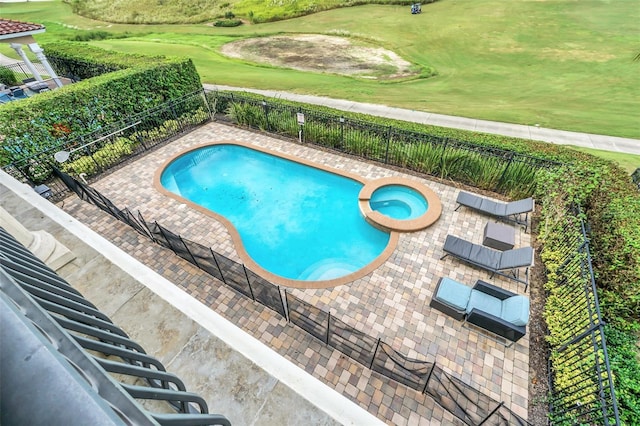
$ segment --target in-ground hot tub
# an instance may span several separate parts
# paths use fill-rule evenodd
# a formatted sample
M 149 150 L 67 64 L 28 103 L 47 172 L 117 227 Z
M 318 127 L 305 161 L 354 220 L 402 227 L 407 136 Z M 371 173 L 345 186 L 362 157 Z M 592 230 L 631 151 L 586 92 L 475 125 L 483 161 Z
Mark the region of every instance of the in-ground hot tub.
M 411 232 L 421 230 L 431 225 L 441 216 L 442 206 L 438 197 L 431 189 L 420 183 L 404 178 L 390 177 L 372 181 L 366 184 L 359 193 L 359 205 L 362 213 L 367 221 L 378 228 L 389 231 Z

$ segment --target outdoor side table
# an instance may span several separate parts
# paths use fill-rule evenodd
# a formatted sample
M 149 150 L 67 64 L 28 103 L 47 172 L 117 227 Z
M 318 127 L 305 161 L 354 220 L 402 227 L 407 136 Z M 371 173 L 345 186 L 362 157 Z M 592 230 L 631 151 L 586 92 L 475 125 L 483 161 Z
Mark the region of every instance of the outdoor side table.
M 515 244 L 515 228 L 511 226 L 495 222 L 488 222 L 484 228 L 483 241 L 483 245 L 502 251 L 512 249 Z

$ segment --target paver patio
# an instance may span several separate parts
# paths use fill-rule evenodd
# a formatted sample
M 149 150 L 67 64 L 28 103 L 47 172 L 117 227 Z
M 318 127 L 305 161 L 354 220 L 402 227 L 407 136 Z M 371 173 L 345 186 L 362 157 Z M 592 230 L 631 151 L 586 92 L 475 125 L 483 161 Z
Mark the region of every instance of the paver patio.
M 214 141 L 235 140 L 302 158 L 312 162 L 355 173 L 367 179 L 401 176 L 424 183 L 437 193 L 443 205 L 443 214 L 435 224 L 423 231 L 401 234 L 397 248 L 386 262 L 370 274 L 349 284 L 322 290 L 287 289 L 295 296 L 327 312 L 351 326 L 385 342 L 409 357 L 433 361 L 447 372 L 508 407 L 525 419 L 528 407 L 529 341 L 528 335 L 509 348 L 429 307 L 429 303 L 439 277 L 446 276 L 469 285 L 480 279 L 521 294 L 525 286 L 498 276 L 490 278 L 487 272 L 468 266 L 451 257 L 440 260 L 445 236 L 452 234 L 480 244 L 484 227 L 489 218 L 464 208 L 454 211 L 458 189 L 454 184 L 448 185 L 330 152 L 217 123 L 210 123 L 122 167 L 92 185 L 118 206 L 140 211 L 147 221 L 155 221 L 170 230 L 239 262 L 231 237 L 222 224 L 209 217 L 159 193 L 153 186 L 153 174 L 171 156 L 188 148 Z M 237 293 L 167 250 L 155 245 L 99 210 L 73 196 L 63 202 L 64 209 L 167 278 L 292 361 L 390 424 L 463 424 L 458 419 L 438 405 L 429 397 L 379 375 L 311 337 L 270 310 Z M 531 236 L 517 227 L 515 247 L 531 245 Z

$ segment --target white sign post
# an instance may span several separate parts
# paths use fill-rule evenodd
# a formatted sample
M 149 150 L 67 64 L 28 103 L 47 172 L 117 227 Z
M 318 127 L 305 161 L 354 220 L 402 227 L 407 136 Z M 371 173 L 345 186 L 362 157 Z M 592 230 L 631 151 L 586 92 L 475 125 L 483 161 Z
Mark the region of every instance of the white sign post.
M 303 126 L 305 122 L 305 118 L 303 113 L 299 112 L 297 114 L 297 120 L 299 127 L 299 142 L 302 143 L 302 138 Z

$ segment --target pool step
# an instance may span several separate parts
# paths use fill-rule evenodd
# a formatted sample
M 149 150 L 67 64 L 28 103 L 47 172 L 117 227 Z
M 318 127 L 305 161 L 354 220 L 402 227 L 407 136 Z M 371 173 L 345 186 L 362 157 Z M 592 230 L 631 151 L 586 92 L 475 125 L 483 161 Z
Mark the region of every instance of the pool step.
M 329 259 L 324 259 L 309 266 L 301 273 L 297 279 L 308 281 L 319 281 L 332 279 L 344 276 L 350 273 L 357 271 L 360 267 L 352 264 L 344 259 L 331 258 Z

